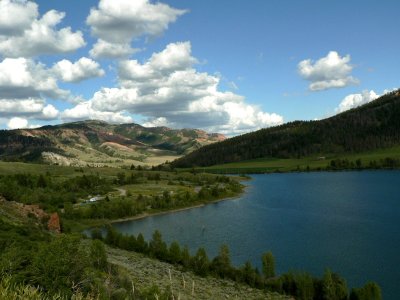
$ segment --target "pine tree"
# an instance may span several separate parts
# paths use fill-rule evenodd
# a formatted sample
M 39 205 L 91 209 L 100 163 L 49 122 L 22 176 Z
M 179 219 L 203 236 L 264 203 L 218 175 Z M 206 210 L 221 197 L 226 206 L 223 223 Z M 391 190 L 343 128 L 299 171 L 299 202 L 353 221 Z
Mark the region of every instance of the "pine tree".
M 195 273 L 201 276 L 205 276 L 208 274 L 209 268 L 209 260 L 205 250 L 203 247 L 199 248 L 196 254 L 191 260 L 191 264 L 193 269 Z
M 262 269 L 265 280 L 271 278 L 275 276 L 275 263 L 274 258 L 272 254 L 272 252 L 267 252 L 262 255 Z

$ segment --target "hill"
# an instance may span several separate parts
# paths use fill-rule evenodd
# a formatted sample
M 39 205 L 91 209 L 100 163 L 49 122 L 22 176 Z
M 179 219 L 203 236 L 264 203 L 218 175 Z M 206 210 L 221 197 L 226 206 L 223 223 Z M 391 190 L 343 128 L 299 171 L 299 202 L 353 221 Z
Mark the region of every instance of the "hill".
M 329 154 L 351 154 L 384 149 L 400 145 L 400 89 L 387 94 L 365 105 L 319 121 L 295 121 L 280 126 L 263 129 L 236 137 L 204 147 L 172 162 L 172 167 L 184 167 L 209 166 L 251 160 L 261 158 L 284 158 L 299 159 L 312 156 L 323 156 Z
M 32 129 L 4 130 L 0 131 L 0 159 L 11 161 L 37 161 L 63 165 L 84 166 L 88 165 L 95 166 L 127 164 L 143 164 L 154 165 L 162 163 L 168 160 L 172 160 L 206 145 L 225 139 L 224 135 L 214 134 L 209 134 L 201 130 L 191 129 L 174 130 L 166 127 L 159 127 L 147 128 L 137 124 L 128 124 L 116 125 L 94 120 L 69 123 Z

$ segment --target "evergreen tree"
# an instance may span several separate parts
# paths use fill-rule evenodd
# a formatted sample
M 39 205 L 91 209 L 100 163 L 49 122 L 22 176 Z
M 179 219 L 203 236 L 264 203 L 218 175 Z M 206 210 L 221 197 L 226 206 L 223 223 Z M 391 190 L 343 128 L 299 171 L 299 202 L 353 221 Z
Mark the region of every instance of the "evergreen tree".
M 199 248 L 196 254 L 191 260 L 191 265 L 195 273 L 201 276 L 205 276 L 208 274 L 209 268 L 209 260 L 205 250 L 203 247 Z
M 330 270 L 326 270 L 323 277 L 322 284 L 322 291 L 323 295 L 322 295 L 324 300 L 335 300 L 335 296 L 333 283 L 332 274 Z
M 322 299 L 327 300 L 346 300 L 348 297 L 348 291 L 346 283 L 344 279 L 340 278 L 337 274 L 333 273 L 328 269 L 327 269 L 324 274 L 323 278 L 322 279 Z
M 181 250 L 179 244 L 175 241 L 173 241 L 170 246 L 169 251 L 169 256 L 168 254 L 169 260 L 172 264 L 173 263 L 177 264 L 181 262 L 182 257 Z
M 167 255 L 167 247 L 165 243 L 166 242 L 163 242 L 161 233 L 157 230 L 153 233 L 153 235 L 151 240 L 149 243 L 149 250 L 151 255 L 157 258 L 162 260 L 166 259 Z
M 256 278 L 256 274 L 255 270 L 251 264 L 250 261 L 246 261 L 245 265 L 243 266 L 241 270 L 242 276 L 241 276 L 243 281 L 251 286 L 254 286 L 255 284 Z
M 272 252 L 267 252 L 262 255 L 262 269 L 265 280 L 275 276 L 275 263 L 274 258 L 272 254 Z
M 349 300 L 382 300 L 382 297 L 380 287 L 374 282 L 368 282 L 364 287 L 360 288 L 353 288 L 350 294 Z
M 231 277 L 232 269 L 230 257 L 230 253 L 229 249 L 227 245 L 222 245 L 219 252 L 218 256 L 215 257 L 212 262 L 211 267 L 216 274 L 223 278 L 230 277 Z
M 148 250 L 148 246 L 146 241 L 145 240 L 143 235 L 141 234 L 143 233 L 139 233 L 137 237 L 137 250 L 138 252 L 146 254 Z
M 182 265 L 185 267 L 183 268 L 188 268 L 190 267 L 191 259 L 188 247 L 186 246 L 185 246 L 182 251 L 181 259 L 182 261 Z

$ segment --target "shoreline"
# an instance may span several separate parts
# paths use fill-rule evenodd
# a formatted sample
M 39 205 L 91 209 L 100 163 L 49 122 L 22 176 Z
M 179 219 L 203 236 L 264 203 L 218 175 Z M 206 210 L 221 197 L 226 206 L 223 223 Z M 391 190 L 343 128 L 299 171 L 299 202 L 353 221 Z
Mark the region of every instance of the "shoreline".
M 109 221 L 110 224 L 119 223 L 130 221 L 134 221 L 144 219 L 149 217 L 179 212 L 192 209 L 199 208 L 203 207 L 210 204 L 214 204 L 220 202 L 238 199 L 239 198 L 245 193 L 245 191 L 248 187 L 249 186 L 245 186 L 242 192 L 238 195 L 225 198 L 223 198 L 211 201 L 210 202 L 197 204 L 190 206 L 179 208 L 174 209 L 165 211 L 161 211 L 152 213 L 144 213 L 135 216 L 118 219 L 113 220 Z
M 324 168 L 318 169 L 318 168 L 307 170 L 298 170 L 294 169 L 290 170 L 281 170 L 277 169 L 271 170 L 265 170 L 264 171 L 265 167 L 251 167 L 247 168 L 242 168 L 241 172 L 228 172 L 229 168 L 227 169 L 215 169 L 210 168 L 211 172 L 204 172 L 209 174 L 229 176 L 238 176 L 242 175 L 246 176 L 257 175 L 282 174 L 301 173 L 310 173 L 333 172 L 354 172 L 371 171 L 375 172 L 384 171 L 400 171 L 400 167 L 388 168 L 367 168 L 369 167 L 361 168 L 354 168 L 332 169 L 328 169 Z M 261 169 L 255 172 L 254 169 Z M 235 170 L 240 168 L 230 168 Z M 213 172 L 214 169 L 216 172 Z

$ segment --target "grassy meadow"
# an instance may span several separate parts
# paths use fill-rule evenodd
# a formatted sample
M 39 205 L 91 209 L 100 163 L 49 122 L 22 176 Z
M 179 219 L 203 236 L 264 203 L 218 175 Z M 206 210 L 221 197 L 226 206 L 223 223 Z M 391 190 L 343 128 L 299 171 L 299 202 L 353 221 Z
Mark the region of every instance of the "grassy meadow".
M 309 168 L 309 170 L 323 170 L 330 166 L 331 160 L 347 160 L 350 162 L 356 163 L 357 160 L 361 160 L 362 166 L 364 169 L 373 161 L 379 162 L 389 157 L 395 159 L 400 159 L 400 147 L 395 147 L 391 148 L 383 149 L 373 151 L 351 154 L 323 154 L 316 156 L 295 159 L 291 158 L 287 159 L 271 158 L 262 158 L 240 162 L 230 163 L 195 169 L 199 172 L 205 172 L 225 174 L 258 173 L 282 172 L 305 171 Z

